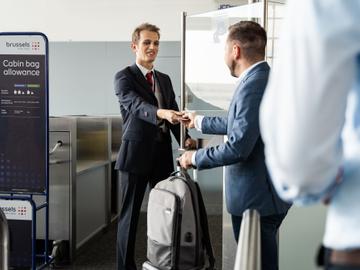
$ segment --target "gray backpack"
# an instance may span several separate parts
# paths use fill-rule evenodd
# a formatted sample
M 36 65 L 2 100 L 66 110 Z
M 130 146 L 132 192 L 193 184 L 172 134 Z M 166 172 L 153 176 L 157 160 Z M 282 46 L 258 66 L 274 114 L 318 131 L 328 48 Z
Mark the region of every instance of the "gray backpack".
M 149 197 L 147 217 L 147 257 L 148 261 L 143 264 L 143 269 L 152 270 L 152 269 L 173 270 L 190 270 L 203 269 L 205 266 L 205 254 L 207 254 L 209 263 L 209 269 L 214 269 L 215 261 L 209 235 L 207 216 L 205 208 L 198 184 L 192 180 L 186 171 L 183 170 L 173 173 L 170 177 L 158 183 L 151 191 Z

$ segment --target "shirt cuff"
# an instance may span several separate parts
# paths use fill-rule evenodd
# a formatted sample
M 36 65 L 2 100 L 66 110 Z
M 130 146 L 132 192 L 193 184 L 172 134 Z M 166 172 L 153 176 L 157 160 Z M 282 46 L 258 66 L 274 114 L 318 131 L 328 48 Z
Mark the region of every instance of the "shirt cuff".
M 192 165 L 196 167 L 196 162 L 195 158 L 196 154 L 196 151 L 194 151 L 192 155 L 191 160 Z
M 195 117 L 194 124 L 196 129 L 201 132 L 202 131 L 201 126 L 202 128 L 202 123 L 204 116 L 202 115 L 196 115 Z

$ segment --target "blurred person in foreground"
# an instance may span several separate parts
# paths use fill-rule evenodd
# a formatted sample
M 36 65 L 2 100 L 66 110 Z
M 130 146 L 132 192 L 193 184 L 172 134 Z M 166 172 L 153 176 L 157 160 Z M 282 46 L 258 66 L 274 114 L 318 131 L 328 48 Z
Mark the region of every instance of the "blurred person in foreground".
M 275 187 L 282 198 L 298 205 L 307 205 L 324 202 L 328 205 L 327 219 L 323 244 L 327 249 L 325 260 L 325 270 L 349 270 L 360 269 L 360 91 L 360 0 L 309 0 L 297 1 L 291 0 L 288 5 L 287 15 L 283 25 L 285 30 L 280 38 L 280 52 L 262 102 L 260 115 L 261 131 L 265 144 L 266 161 Z

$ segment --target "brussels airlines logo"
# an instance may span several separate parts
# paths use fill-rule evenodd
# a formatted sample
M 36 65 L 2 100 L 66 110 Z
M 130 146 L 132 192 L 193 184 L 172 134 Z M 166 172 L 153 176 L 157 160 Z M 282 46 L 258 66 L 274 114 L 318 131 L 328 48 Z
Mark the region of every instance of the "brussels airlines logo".
M 6 206 L 5 207 L 1 207 L 1 210 L 6 214 L 11 214 L 9 213 L 14 214 L 16 213 L 16 207 L 10 206 L 11 207 Z
M 30 43 L 28 42 L 6 42 L 6 47 L 11 48 L 30 48 Z
M 31 47 L 33 51 L 37 51 L 40 50 L 40 42 L 31 42 Z
M 6 47 L 9 48 L 13 48 L 21 50 L 26 50 L 39 51 L 40 49 L 40 42 L 35 41 L 33 42 L 5 42 Z
M 1 208 L 5 215 L 16 216 L 26 216 L 27 212 L 27 207 L 21 206 L 16 206 L 18 207 L 12 206 L 3 206 L 5 207 L 1 207 Z
M 0 207 L 3 212 L 8 220 L 32 220 L 32 207 L 30 203 L 30 202 L 25 201 L 9 200 L 0 200 Z
M 23 207 L 19 206 L 18 208 L 17 206 L 17 215 L 22 216 L 26 216 L 27 212 L 27 207 Z

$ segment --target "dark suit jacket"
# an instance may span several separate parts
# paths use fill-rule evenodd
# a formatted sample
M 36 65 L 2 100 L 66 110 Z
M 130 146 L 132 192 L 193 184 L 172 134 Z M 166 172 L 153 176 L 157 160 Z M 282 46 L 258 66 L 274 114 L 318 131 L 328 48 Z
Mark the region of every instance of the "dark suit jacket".
M 122 171 L 141 174 L 147 174 L 151 169 L 151 160 L 156 150 L 156 140 L 159 130 L 157 123 L 156 112 L 158 108 L 158 102 L 148 83 L 138 67 L 134 64 L 118 72 L 115 76 L 115 92 L 118 98 L 121 113 L 123 120 L 123 131 L 122 142 L 116 163 L 115 168 Z M 178 111 L 178 107 L 176 101 L 171 81 L 168 75 L 155 70 L 155 77 L 159 84 L 164 103 L 164 109 L 170 109 Z M 171 130 L 179 143 L 180 129 L 180 125 L 172 125 L 165 121 L 168 128 L 164 138 L 168 143 L 168 154 L 162 158 L 172 160 L 171 138 L 169 130 Z
M 263 142 L 260 136 L 259 125 L 259 107 L 267 82 L 270 68 L 267 63 L 261 63 L 249 72 L 239 84 L 235 92 L 230 105 L 227 117 L 204 117 L 202 124 L 202 132 L 208 134 L 218 134 L 227 135 L 228 139 L 226 143 L 213 147 L 198 150 L 195 157 L 196 162 L 198 169 L 203 169 L 226 165 L 225 172 L 226 177 L 225 184 L 225 189 L 227 208 L 229 213 L 239 216 L 248 208 L 257 209 L 262 216 L 267 215 L 279 214 L 287 211 L 290 206 L 278 197 L 270 180 L 268 172 L 265 165 L 264 150 Z

